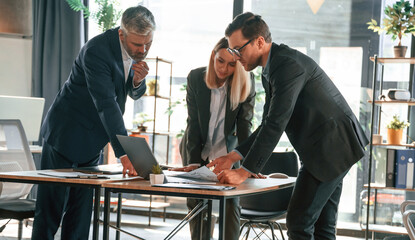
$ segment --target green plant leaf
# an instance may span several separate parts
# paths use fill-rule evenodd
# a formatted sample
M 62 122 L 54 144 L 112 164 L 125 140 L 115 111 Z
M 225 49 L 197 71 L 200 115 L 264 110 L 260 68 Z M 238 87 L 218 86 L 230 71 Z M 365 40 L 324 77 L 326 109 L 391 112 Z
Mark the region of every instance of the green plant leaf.
M 71 9 L 77 12 L 79 11 L 83 11 L 84 17 L 84 18 L 88 18 L 90 15 L 89 9 L 80 1 L 82 0 L 66 0 Z

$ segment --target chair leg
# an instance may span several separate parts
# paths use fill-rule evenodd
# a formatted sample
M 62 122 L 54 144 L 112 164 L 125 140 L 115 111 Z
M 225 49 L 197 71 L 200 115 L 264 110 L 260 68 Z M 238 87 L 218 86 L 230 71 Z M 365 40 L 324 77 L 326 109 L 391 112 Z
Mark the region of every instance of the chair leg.
M 240 237 L 244 228 L 249 222 L 248 221 L 244 223 L 243 223 L 240 229 L 240 231 L 239 235 Z
M 268 225 L 271 231 L 272 239 L 275 240 L 274 228 L 272 223 L 268 222 L 265 224 Z
M 283 233 L 281 224 L 277 222 L 273 222 L 273 224 L 276 224 L 279 229 L 283 240 L 285 240 L 284 234 Z
M 249 223 L 248 226 L 248 230 L 247 231 L 245 240 L 249 240 L 248 239 L 250 232 L 250 231 L 252 227 L 251 223 Z
M 22 240 L 23 223 L 23 220 L 19 220 L 18 229 L 18 240 Z

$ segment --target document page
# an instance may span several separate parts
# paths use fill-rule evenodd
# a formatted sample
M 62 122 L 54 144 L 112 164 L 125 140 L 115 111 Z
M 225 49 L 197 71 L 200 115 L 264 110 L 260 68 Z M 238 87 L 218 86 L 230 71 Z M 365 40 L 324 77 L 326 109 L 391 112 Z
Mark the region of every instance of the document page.
M 182 173 L 176 174 L 168 174 L 172 177 L 188 178 L 191 179 L 205 181 L 214 182 L 218 182 L 217 175 L 205 166 L 204 166 L 189 172 Z

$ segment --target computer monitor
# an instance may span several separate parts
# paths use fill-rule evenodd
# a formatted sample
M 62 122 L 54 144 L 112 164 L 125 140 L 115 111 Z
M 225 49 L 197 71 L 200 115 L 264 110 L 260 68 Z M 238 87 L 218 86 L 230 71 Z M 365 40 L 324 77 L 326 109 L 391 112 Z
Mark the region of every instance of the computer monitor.
M 25 97 L 0 95 L 0 119 L 19 119 L 22 124 L 28 140 L 30 142 L 38 141 L 43 113 L 45 100 L 44 98 Z

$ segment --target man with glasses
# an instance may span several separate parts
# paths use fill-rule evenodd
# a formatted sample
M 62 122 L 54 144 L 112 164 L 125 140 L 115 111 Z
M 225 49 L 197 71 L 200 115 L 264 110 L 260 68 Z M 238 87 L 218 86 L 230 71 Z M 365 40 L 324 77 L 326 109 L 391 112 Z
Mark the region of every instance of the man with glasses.
M 341 94 L 323 70 L 309 57 L 285 45 L 272 43 L 271 35 L 267 25 L 260 16 L 248 12 L 237 16 L 227 28 L 225 32 L 229 42 L 228 51 L 232 53 L 235 59 L 239 60 L 246 70 L 250 71 L 259 66 L 263 66 L 262 81 L 266 94 L 262 123 L 248 139 L 230 153 L 211 162 L 208 167 L 215 166 L 214 172 L 218 174 L 218 178 L 221 183 L 240 184 L 250 176 L 260 172 L 279 141 L 281 136 L 284 131 L 298 154 L 302 164 L 288 209 L 287 220 L 288 236 L 292 239 L 335 239 L 337 214 L 342 187 L 342 180 L 352 165 L 361 159 L 365 153 L 365 147 L 368 141 L 357 119 Z M 232 163 L 243 159 L 242 168 L 231 170 Z

